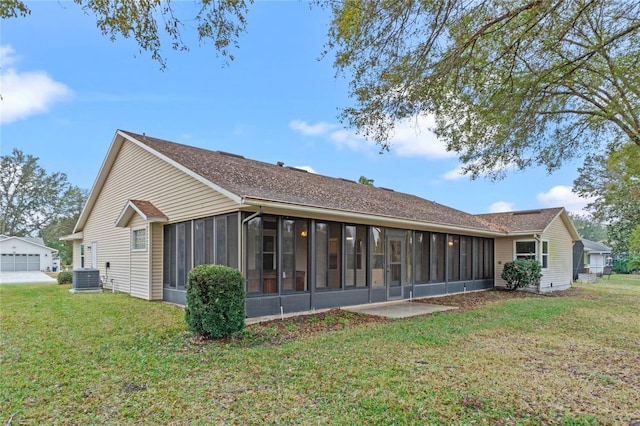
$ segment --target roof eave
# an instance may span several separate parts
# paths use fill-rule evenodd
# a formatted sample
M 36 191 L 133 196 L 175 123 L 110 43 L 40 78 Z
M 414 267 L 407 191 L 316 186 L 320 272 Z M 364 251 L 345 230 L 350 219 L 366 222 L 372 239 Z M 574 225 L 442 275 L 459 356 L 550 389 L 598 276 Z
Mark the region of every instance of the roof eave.
M 60 237 L 59 240 L 64 241 L 71 241 L 82 240 L 83 238 L 83 232 L 78 232 L 66 236 Z
M 338 219 L 351 219 L 358 222 L 365 221 L 370 221 L 373 219 L 381 225 L 392 227 L 415 229 L 417 224 L 421 228 L 446 232 L 452 232 L 459 233 L 464 231 L 483 236 L 502 237 L 506 234 L 502 232 L 470 227 L 441 224 L 430 222 L 425 222 L 401 218 L 377 215 L 360 213 L 344 210 L 317 207 L 292 203 L 248 197 L 242 198 L 242 204 L 246 206 L 251 206 L 285 210 L 313 215 L 335 216 Z

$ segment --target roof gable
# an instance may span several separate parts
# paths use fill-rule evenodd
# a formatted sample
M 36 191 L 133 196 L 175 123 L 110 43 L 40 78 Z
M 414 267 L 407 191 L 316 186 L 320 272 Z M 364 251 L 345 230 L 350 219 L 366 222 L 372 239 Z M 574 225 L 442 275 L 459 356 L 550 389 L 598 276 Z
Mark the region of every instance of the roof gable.
M 552 208 L 504 212 L 476 215 L 479 217 L 494 224 L 508 234 L 539 234 L 544 233 L 555 220 L 560 218 L 569 232 L 573 240 L 579 240 L 579 236 L 565 209 L 561 206 L 556 208 Z
M 116 227 L 126 227 L 132 218 L 136 213 L 148 222 L 168 222 L 168 217 L 150 202 L 145 200 L 128 200 L 115 223 Z
M 115 134 L 111 144 L 104 159 L 89 195 L 73 231 L 73 235 L 80 235 L 105 183 L 123 145 L 127 141 L 132 143 L 188 174 L 195 179 L 239 203 L 240 197 L 221 188 L 204 178 L 195 174 L 184 166 L 170 159 L 158 152 L 139 142 L 137 139 L 130 136 L 129 132 L 118 130 Z

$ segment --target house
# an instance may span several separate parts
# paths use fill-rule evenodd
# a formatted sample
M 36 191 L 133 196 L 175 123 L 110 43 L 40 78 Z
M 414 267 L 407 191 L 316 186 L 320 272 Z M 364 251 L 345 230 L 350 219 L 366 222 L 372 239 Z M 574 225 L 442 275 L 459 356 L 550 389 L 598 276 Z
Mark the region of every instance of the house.
M 496 239 L 495 249 L 496 273 L 495 287 L 507 286 L 500 276 L 504 263 L 517 259 L 536 259 L 542 264 L 542 279 L 536 291 L 545 292 L 568 289 L 573 281 L 573 243 L 579 240 L 579 236 L 564 207 L 543 209 L 477 215 L 479 217 L 497 225 L 506 232 L 506 236 Z
M 57 258 L 58 250 L 50 248 L 46 246 L 43 239 L 39 237 L 20 237 L 0 235 L 0 272 L 46 271 L 52 271 L 54 267 L 58 267 L 58 260 Z
M 602 274 L 605 266 L 611 266 L 613 260 L 611 256 L 612 250 L 611 248 L 601 243 L 592 241 L 583 238 L 580 243 L 576 243 L 576 248 L 574 254 L 574 261 L 580 272 Z M 577 275 L 576 273 L 575 279 L 577 279 Z
M 509 231 L 485 217 L 472 215 L 412 195 L 360 184 L 353 181 L 314 174 L 278 163 L 270 164 L 219 151 L 211 151 L 120 130 L 115 135 L 73 234 L 65 238 L 74 242 L 74 267 L 98 267 L 105 287 L 148 300 L 159 300 L 185 304 L 187 275 L 193 266 L 205 263 L 223 264 L 239 269 L 247 279 L 247 316 L 255 316 L 419 297 L 493 288 L 500 270 L 495 264 L 497 246 L 501 247 L 500 262 L 508 259 L 501 240 L 514 241 Z M 547 271 L 555 271 L 556 254 L 567 246 L 570 252 L 575 231 L 569 221 L 571 229 L 550 239 Z M 512 234 L 524 239 L 545 237 L 557 227 L 554 220 L 553 230 Z M 565 287 L 572 280 L 558 277 L 554 289 Z M 556 209 L 554 214 L 562 219 L 567 215 L 563 209 Z

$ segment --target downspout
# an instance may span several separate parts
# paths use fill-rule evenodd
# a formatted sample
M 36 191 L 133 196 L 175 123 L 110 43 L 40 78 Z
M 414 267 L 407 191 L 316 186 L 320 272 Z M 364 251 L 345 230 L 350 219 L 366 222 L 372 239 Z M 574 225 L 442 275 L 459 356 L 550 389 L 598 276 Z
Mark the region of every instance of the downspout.
M 240 237 L 241 259 L 239 260 L 240 270 L 244 274 L 246 269 L 244 263 L 246 258 L 245 253 L 244 240 L 245 242 L 244 234 L 245 224 L 249 221 L 256 217 L 263 215 L 263 208 L 264 207 L 260 206 L 258 212 L 255 213 L 242 220 L 240 227 Z
M 542 254 L 542 244 L 541 235 L 538 235 L 534 234 L 533 236 L 536 241 L 538 250 L 537 251 L 538 257 L 537 261 L 541 264 L 542 264 L 542 258 L 541 260 Z M 537 292 L 541 294 L 541 280 L 540 280 L 537 285 Z

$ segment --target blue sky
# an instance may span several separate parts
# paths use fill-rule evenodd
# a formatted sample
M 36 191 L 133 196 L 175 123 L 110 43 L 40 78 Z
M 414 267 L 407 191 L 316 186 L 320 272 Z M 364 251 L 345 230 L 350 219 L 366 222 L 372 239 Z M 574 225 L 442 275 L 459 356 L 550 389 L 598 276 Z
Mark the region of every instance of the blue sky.
M 225 66 L 210 43 L 201 46 L 187 34 L 190 52 L 173 52 L 167 44 L 163 50 L 168 63 L 165 71 L 131 40 L 119 39 L 113 43 L 96 28 L 94 16 L 85 15 L 77 5 L 63 1 L 27 2 L 33 13 L 29 17 L 4 20 L 0 30 L 1 125 L 0 150 L 3 156 L 16 148 L 40 158 L 40 163 L 48 172 L 64 171 L 71 183 L 90 190 L 117 128 L 205 148 L 232 152 L 261 161 L 307 167 L 320 174 L 357 180 L 362 175 L 374 180 L 374 184 L 415 195 L 471 213 L 563 206 L 576 213 L 588 202 L 570 192 L 580 162 L 570 163 L 550 176 L 541 167 L 512 173 L 498 183 L 482 178 L 473 181 L 454 172 L 462 165 L 429 131 L 429 119 L 400 123 L 394 136 L 391 152 L 379 154 L 380 149 L 342 126 L 337 119 L 340 108 L 350 105 L 346 78 L 335 76 L 330 55 L 321 60 L 329 19 L 326 13 L 303 2 L 256 2 L 250 9 L 247 31 L 239 40 L 240 48 L 232 51 L 236 59 Z

